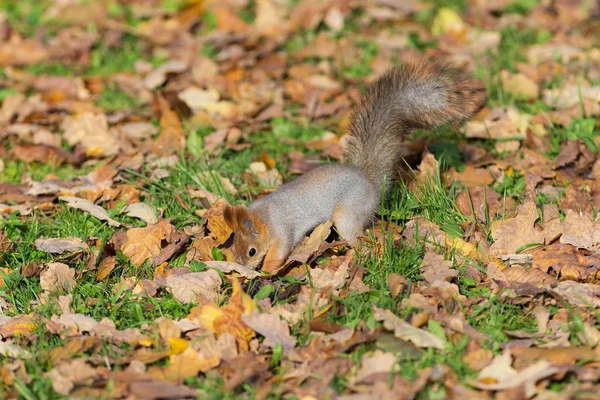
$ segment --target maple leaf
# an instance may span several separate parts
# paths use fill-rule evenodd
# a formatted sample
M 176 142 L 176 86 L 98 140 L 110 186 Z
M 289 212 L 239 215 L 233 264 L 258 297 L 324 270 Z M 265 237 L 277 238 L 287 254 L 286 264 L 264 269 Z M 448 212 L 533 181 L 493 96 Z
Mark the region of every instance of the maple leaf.
M 163 241 L 170 241 L 171 236 L 175 233 L 175 229 L 168 219 L 164 219 L 153 225 L 149 225 L 144 228 L 133 228 L 127 231 L 127 239 L 123 244 L 121 248 L 122 253 L 128 257 L 131 263 L 136 266 L 141 266 L 148 258 L 156 257 L 161 253 Z

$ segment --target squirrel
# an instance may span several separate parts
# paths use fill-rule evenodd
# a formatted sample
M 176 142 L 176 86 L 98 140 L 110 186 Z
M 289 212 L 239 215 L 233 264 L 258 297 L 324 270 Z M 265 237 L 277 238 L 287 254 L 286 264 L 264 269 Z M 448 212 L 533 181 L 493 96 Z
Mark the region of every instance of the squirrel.
M 442 63 L 421 61 L 391 68 L 368 87 L 350 121 L 348 138 L 344 154 L 345 163 L 320 166 L 284 185 L 276 191 L 245 206 L 225 206 L 224 220 L 233 231 L 233 244 L 231 249 L 237 262 L 252 268 L 272 273 L 277 272 L 292 251 L 312 229 L 321 223 L 331 220 L 342 238 L 351 246 L 376 215 L 382 199 L 398 175 L 398 168 L 405 146 L 403 139 L 411 130 L 431 128 L 448 123 L 456 125 L 469 119 L 483 108 L 487 96 L 483 85 L 452 66 Z

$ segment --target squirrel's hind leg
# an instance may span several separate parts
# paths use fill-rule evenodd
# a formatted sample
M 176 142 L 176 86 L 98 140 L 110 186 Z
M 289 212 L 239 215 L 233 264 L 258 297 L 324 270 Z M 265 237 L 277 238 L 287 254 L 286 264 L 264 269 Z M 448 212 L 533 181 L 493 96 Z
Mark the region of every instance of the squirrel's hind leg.
M 362 234 L 366 224 L 369 221 L 365 221 L 365 213 L 346 206 L 343 204 L 338 204 L 332 217 L 332 221 L 341 237 L 348 242 L 349 246 L 353 246 L 357 237 Z

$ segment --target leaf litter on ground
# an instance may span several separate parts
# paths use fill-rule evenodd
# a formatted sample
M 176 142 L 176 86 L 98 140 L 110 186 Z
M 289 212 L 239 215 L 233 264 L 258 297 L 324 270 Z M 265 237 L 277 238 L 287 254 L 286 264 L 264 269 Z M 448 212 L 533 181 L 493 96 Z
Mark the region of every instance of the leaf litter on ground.
M 363 398 L 369 392 L 384 398 L 563 398 L 598 391 L 600 227 L 600 164 L 596 117 L 600 114 L 597 57 L 592 41 L 598 5 L 582 1 L 530 2 L 337 2 L 246 0 L 163 2 L 27 2 L 0 11 L 0 237 L 0 398 L 55 396 L 95 398 L 206 398 L 234 395 L 245 397 Z M 461 138 L 434 135 L 425 143 L 407 147 L 406 163 L 420 166 L 353 249 L 339 239 L 330 221 L 315 228 L 278 271 L 255 271 L 232 261 L 231 232 L 224 219 L 224 205 L 249 202 L 322 163 L 341 159 L 351 109 L 358 101 L 362 88 L 393 64 L 423 57 L 450 59 L 486 83 L 488 104 L 464 129 Z

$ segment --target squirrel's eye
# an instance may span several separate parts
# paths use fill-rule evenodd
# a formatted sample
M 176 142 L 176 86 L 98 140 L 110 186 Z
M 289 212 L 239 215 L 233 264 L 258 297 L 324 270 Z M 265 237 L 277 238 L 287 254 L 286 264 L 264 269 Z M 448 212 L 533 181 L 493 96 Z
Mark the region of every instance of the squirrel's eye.
M 256 249 L 254 248 L 250 248 L 248 253 L 250 257 L 253 257 L 256 253 Z

